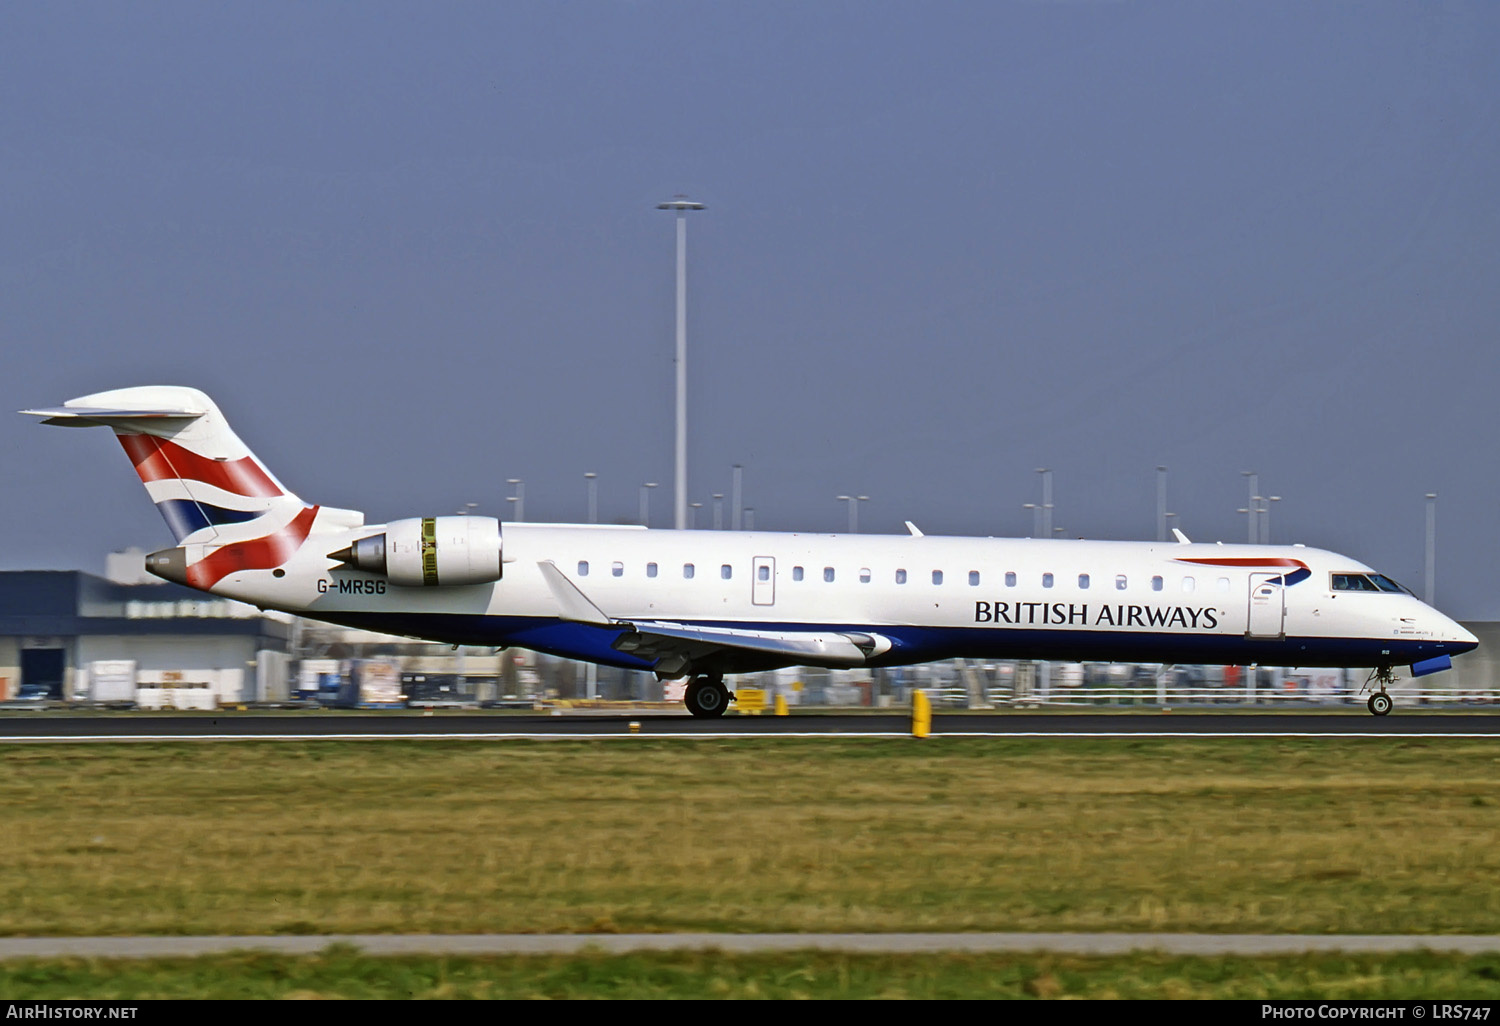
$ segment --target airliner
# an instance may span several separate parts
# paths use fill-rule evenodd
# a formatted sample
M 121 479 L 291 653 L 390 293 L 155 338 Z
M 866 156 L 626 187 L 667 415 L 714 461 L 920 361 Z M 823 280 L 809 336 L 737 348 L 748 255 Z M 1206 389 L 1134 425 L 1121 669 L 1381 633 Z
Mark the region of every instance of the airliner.
M 1451 657 L 1478 647 L 1473 634 L 1368 565 L 1330 551 L 1294 546 L 1194 544 L 1178 531 L 1175 543 L 924 536 L 914 525 L 898 536 L 663 530 L 617 526 L 509 523 L 478 515 L 418 516 L 371 525 L 360 512 L 307 503 L 284 487 L 232 431 L 217 406 L 200 390 L 177 386 L 143 386 L 96 393 L 50 408 L 22 411 L 59 426 L 104 426 L 113 430 L 177 542 L 146 557 L 147 570 L 164 579 L 256 605 L 345 626 L 462 645 L 513 647 L 686 680 L 685 703 L 695 717 L 721 717 L 732 699 L 724 677 L 783 667 L 876 668 L 956 658 L 1371 667 L 1369 711 L 1388 715 L 1395 667 L 1408 665 L 1415 677 L 1451 668 Z

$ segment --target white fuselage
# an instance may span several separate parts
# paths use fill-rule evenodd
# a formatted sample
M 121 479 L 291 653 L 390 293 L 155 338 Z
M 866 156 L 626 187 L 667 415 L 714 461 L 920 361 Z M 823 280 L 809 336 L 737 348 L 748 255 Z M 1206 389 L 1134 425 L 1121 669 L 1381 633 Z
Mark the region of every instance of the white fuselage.
M 262 569 L 230 574 L 212 590 L 264 606 L 372 629 L 472 644 L 512 645 L 630 667 L 644 664 L 610 646 L 614 634 L 567 619 L 538 565 L 549 560 L 608 618 L 754 630 L 869 632 L 890 639 L 891 647 L 867 660 L 874 666 L 961 656 L 1362 666 L 1408 663 L 1474 648 L 1472 634 L 1408 593 L 1334 591 L 1330 575 L 1374 572 L 1355 560 L 1316 548 L 1236 545 L 648 530 L 638 528 L 510 523 L 503 525 L 504 577 L 494 584 L 430 588 L 394 586 L 376 575 L 330 565 L 326 552 L 380 529 L 377 525 L 342 534 L 315 534 L 277 577 Z M 759 656 L 742 663 L 758 669 L 769 661 Z

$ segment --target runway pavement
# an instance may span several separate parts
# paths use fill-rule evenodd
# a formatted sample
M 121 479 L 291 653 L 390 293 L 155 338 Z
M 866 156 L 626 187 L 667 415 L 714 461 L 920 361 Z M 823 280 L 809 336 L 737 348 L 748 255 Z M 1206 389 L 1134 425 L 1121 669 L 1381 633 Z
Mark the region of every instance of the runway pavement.
M 587 712 L 568 715 L 447 713 L 431 715 L 402 712 L 380 713 L 310 711 L 276 715 L 248 712 L 165 715 L 133 713 L 68 715 L 20 714 L 0 717 L 0 743 L 63 741 L 292 739 L 471 739 L 875 737 L 904 737 L 910 734 L 910 719 L 904 714 L 729 715 L 712 721 L 654 709 L 614 714 Z M 1172 712 L 944 714 L 934 717 L 932 737 L 1235 737 L 1239 736 L 1352 737 L 1500 737 L 1500 714 L 1447 712 L 1395 714 L 1380 718 L 1352 709 L 1346 712 L 1282 713 L 1244 711 L 1220 713 Z

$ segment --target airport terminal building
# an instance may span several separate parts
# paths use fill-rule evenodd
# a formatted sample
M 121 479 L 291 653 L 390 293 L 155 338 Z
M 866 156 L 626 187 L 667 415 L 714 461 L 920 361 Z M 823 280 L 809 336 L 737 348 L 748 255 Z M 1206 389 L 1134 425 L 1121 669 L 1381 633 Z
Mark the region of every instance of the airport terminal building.
M 286 699 L 293 619 L 168 583 L 123 583 L 79 571 L 0 571 L 0 699 L 30 698 L 128 704 L 137 700 L 139 691 L 161 690 L 164 705 L 198 708 Z

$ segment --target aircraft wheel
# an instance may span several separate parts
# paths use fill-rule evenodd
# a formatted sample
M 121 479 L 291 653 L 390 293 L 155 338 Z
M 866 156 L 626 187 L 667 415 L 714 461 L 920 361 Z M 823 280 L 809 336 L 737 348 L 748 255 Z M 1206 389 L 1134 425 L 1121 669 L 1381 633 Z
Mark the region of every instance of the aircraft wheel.
M 1393 703 L 1389 695 L 1383 692 L 1379 692 L 1370 696 L 1367 703 L 1369 711 L 1376 716 L 1385 716 L 1392 711 Z
M 693 716 L 700 718 L 717 718 L 723 715 L 729 705 L 729 693 L 720 680 L 708 678 L 697 678 L 687 688 L 685 694 L 685 704 Z

